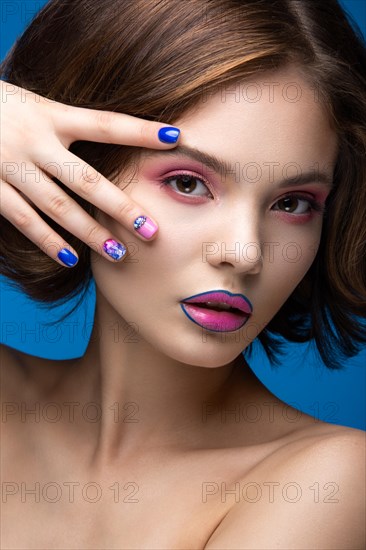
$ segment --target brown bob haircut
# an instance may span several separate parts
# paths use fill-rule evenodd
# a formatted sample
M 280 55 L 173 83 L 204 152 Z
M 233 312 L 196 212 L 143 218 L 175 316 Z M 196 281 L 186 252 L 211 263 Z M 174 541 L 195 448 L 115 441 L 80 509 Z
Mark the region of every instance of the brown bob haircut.
M 317 93 L 339 138 L 339 150 L 334 177 L 334 187 L 327 201 L 320 247 L 311 268 L 280 310 L 258 336 L 273 364 L 277 364 L 282 338 L 292 342 L 314 342 L 326 366 L 331 369 L 342 368 L 343 360 L 356 354 L 366 339 L 365 327 L 366 189 L 366 48 L 356 23 L 353 29 L 337 0 L 95 0 L 51 0 L 37 15 L 1 65 L 1 77 L 11 83 L 61 103 L 106 111 L 113 111 L 171 124 L 189 109 L 199 104 L 203 95 L 267 71 L 295 63 Z M 52 307 L 75 297 L 81 298 L 68 315 L 80 304 L 92 280 L 90 248 L 35 207 L 44 220 L 78 251 L 80 262 L 72 269 L 64 268 L 50 258 L 5 219 L 1 217 L 1 272 L 11 284 L 45 306 Z M 139 149 L 125 146 L 77 141 L 69 149 L 112 181 L 135 159 Z M 95 218 L 96 208 L 54 178 L 61 188 Z

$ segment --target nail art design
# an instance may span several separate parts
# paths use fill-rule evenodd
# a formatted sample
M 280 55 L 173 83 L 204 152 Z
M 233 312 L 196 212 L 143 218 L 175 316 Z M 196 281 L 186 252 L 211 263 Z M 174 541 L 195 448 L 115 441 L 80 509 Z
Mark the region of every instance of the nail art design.
M 154 235 L 158 228 L 156 224 L 148 217 L 144 216 L 139 216 L 134 222 L 134 229 L 140 234 L 144 237 L 148 239 L 152 237 Z
M 103 247 L 104 251 L 110 256 L 117 261 L 121 260 L 126 253 L 127 251 L 125 247 L 120 243 L 113 239 L 109 239 L 104 242 Z
M 180 134 L 180 130 L 178 128 L 174 127 L 164 127 L 159 130 L 158 135 L 159 140 L 164 143 L 176 143 Z
M 78 261 L 78 259 L 72 252 L 65 248 L 63 248 L 58 254 L 57 256 L 65 265 L 69 267 L 73 267 Z

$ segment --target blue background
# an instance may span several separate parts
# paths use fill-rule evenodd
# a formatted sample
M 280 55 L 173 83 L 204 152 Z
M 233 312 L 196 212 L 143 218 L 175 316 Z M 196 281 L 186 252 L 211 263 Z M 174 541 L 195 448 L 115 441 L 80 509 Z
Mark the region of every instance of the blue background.
M 296 408 L 324 421 L 358 428 L 366 430 L 366 348 L 356 357 L 346 363 L 343 372 L 327 370 L 309 345 L 290 345 L 287 350 L 283 363 L 278 370 L 272 369 L 258 345 L 255 349 L 255 354 L 249 363 L 262 382 L 276 395 L 285 402 Z M 0 312 L 1 342 L 32 355 L 54 359 L 65 359 L 82 356 L 87 346 L 94 318 L 95 294 L 93 284 L 86 299 L 78 310 L 64 322 L 49 326 L 49 322 L 57 319 L 65 312 L 71 309 L 71 303 L 49 311 L 29 299 L 23 294 L 12 289 L 4 278 L 0 279 L 1 308 Z M 1 32 L 0 55 L 2 60 L 16 39 L 37 12 L 47 2 L 43 1 L 2 1 L 0 2 L 1 10 Z M 366 29 L 366 0 L 343 0 L 341 3 L 365 35 Z

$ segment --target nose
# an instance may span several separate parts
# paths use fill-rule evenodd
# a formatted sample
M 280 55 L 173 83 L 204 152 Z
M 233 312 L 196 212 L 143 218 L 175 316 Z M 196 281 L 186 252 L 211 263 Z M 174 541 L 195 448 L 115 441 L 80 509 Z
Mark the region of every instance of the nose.
M 221 267 L 225 266 L 234 270 L 239 273 L 258 274 L 261 272 L 263 264 L 263 256 L 260 235 L 260 223 L 259 216 L 254 209 L 242 208 L 230 208 L 228 213 L 221 212 L 214 223 L 210 235 L 213 238 L 202 243 L 202 260 L 216 267 Z

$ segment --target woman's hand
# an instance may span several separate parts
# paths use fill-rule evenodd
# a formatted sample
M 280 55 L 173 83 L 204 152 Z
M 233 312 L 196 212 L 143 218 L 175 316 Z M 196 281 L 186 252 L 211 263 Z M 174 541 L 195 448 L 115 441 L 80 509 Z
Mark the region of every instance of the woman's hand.
M 1 213 L 6 219 L 50 257 L 64 266 L 72 267 L 78 262 L 77 252 L 40 217 L 33 207 L 32 203 L 40 210 L 103 256 L 112 261 L 124 259 L 127 247 L 121 243 L 60 188 L 50 177 L 55 176 L 66 186 L 107 214 L 114 218 L 126 228 L 143 239 L 151 239 L 158 228 L 152 217 L 125 193 L 90 166 L 68 150 L 71 143 L 80 140 L 119 144 L 157 149 L 168 149 L 175 145 L 179 136 L 179 129 L 123 114 L 74 107 L 52 101 L 0 80 L 1 122 Z

